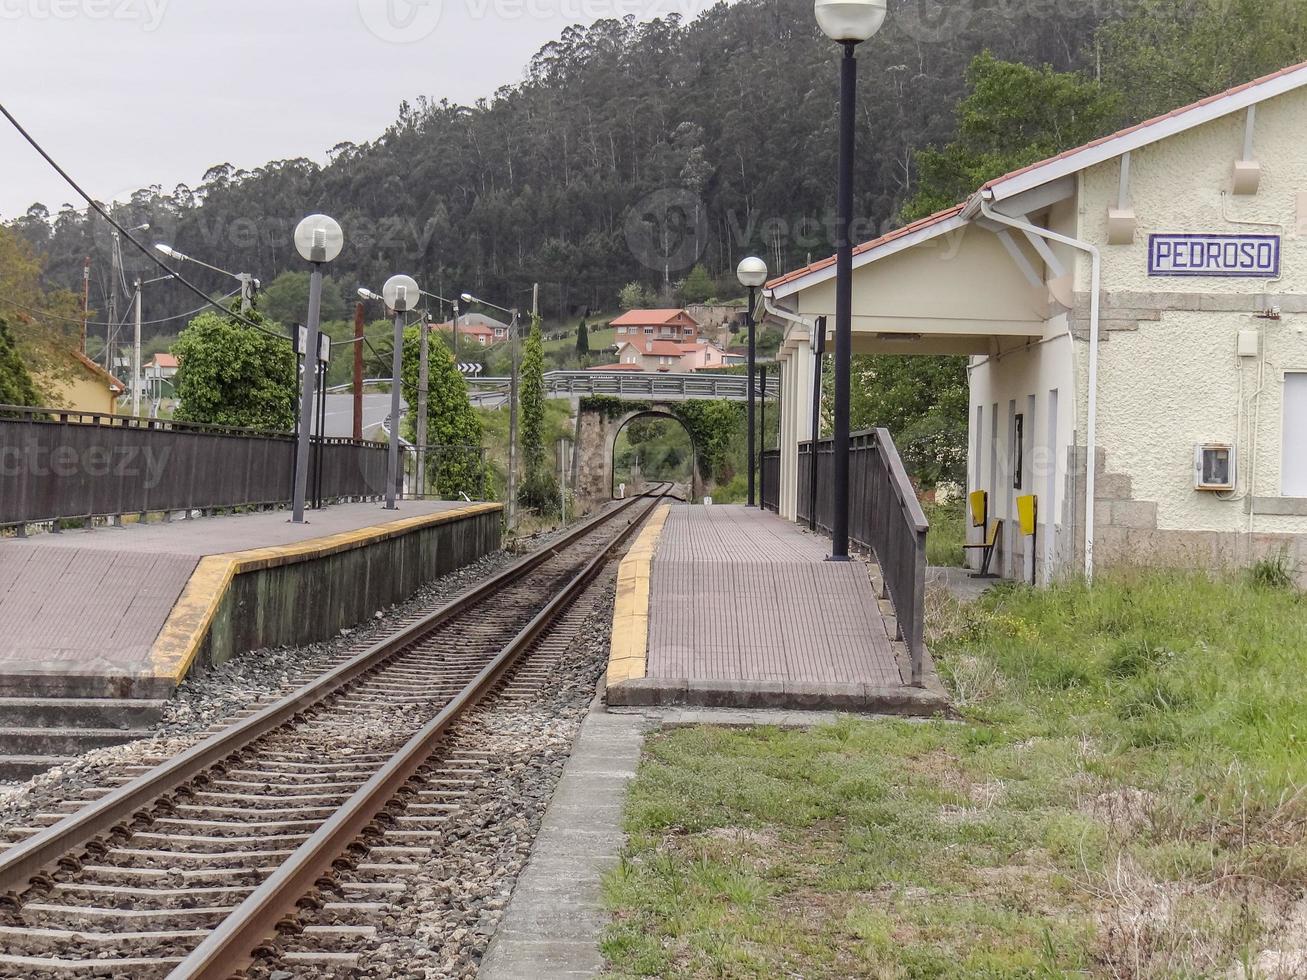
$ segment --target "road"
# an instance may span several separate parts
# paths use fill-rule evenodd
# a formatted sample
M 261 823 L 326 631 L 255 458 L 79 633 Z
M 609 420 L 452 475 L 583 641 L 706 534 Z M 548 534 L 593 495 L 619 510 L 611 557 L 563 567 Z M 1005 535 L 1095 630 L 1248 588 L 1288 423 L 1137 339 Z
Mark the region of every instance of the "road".
M 327 437 L 351 437 L 353 432 L 353 394 L 328 394 L 326 398 L 325 433 Z M 390 393 L 364 393 L 363 398 L 363 438 L 368 439 L 383 439 L 380 427 L 390 410 Z

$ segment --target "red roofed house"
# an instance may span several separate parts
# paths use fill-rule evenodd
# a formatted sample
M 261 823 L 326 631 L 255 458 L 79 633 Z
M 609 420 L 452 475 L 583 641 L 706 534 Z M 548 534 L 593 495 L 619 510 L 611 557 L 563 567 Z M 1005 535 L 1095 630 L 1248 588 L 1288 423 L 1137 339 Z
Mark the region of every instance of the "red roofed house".
M 1307 152 L 1307 65 L 1302 63 L 987 182 L 960 204 L 856 247 L 852 261 L 852 336 L 854 353 L 967 356 L 970 396 L 965 489 L 987 494 L 987 521 L 969 532 L 974 544 L 998 530 L 993 569 L 1010 578 L 1045 581 L 1112 563 L 1192 564 L 1208 570 L 1283 553 L 1301 577 L 1307 570 Z M 786 332 L 778 357 L 782 367 L 779 510 L 790 519 L 807 510 L 807 490 L 798 486 L 799 446 L 811 428 L 814 328 L 824 322 L 831 351 L 835 309 L 835 261 L 826 259 L 781 276 L 765 285 L 766 319 Z M 1018 500 L 1038 505 L 1033 537 L 1018 522 Z
M 642 310 L 636 309 L 627 311 L 612 321 L 610 325 L 615 329 L 615 343 L 620 346 L 623 341 L 640 337 L 689 343 L 699 339 L 699 325 L 684 309 L 662 309 Z

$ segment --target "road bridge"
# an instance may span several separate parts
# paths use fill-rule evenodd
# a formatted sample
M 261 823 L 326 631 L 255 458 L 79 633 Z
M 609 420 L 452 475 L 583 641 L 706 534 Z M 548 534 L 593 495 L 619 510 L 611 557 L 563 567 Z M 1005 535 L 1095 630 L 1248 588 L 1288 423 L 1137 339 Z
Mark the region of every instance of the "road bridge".
M 544 373 L 547 397 L 566 398 L 589 396 L 607 396 L 630 400 L 657 401 L 716 400 L 747 401 L 747 376 L 742 374 L 676 373 L 621 371 L 558 370 Z M 483 402 L 506 399 L 510 381 L 507 377 L 468 378 L 468 387 L 475 400 Z M 779 396 L 779 378 L 768 378 L 766 398 L 773 399 Z

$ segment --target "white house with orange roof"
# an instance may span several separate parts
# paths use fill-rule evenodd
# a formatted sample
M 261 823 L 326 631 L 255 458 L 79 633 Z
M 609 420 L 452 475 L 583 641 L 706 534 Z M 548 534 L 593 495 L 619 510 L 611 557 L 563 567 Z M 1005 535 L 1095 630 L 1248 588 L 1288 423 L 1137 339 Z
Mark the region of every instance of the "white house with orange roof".
M 632 309 L 612 320 L 610 326 L 615 330 L 615 343 L 619 345 L 626 341 L 642 337 L 654 340 L 671 341 L 679 343 L 693 343 L 700 337 L 699 324 L 683 309 Z
M 1217 566 L 1243 564 L 1282 550 L 1301 572 L 1307 568 L 1307 150 L 1307 63 L 1275 73 L 991 181 L 956 206 L 857 247 L 853 265 L 853 348 L 856 353 L 967 355 L 970 390 L 968 490 L 987 493 L 986 526 L 972 529 L 972 544 L 997 530 L 994 569 L 1009 577 L 1041 579 L 1123 562 Z M 781 514 L 797 515 L 799 445 L 810 433 L 814 331 L 824 324 L 833 349 L 835 264 L 828 258 L 768 282 L 762 299 L 766 317 L 786 330 L 782 347 Z M 1018 526 L 1017 500 L 1024 497 L 1038 504 L 1034 540 Z

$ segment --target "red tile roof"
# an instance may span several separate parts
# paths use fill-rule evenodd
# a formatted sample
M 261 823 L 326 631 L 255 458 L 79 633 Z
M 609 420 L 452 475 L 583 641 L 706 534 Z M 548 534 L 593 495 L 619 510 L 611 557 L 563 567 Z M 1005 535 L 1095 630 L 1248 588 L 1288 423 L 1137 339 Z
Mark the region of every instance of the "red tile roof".
M 684 318 L 698 324 L 684 309 L 650 309 L 644 310 L 634 309 L 628 311 L 611 321 L 610 326 L 630 326 L 661 325 L 670 323 L 679 318 Z
M 586 370 L 597 371 L 643 371 L 642 367 L 637 364 L 625 363 L 616 363 L 591 367 Z
M 853 254 L 857 255 L 955 216 L 962 211 L 964 204 L 958 204 L 890 232 L 878 238 L 857 245 L 853 250 Z M 766 283 L 765 288 L 771 289 L 821 269 L 833 266 L 836 260 L 834 255 L 789 272 Z
M 177 357 L 169 353 L 160 352 L 155 354 L 152 359 L 152 363 L 161 368 L 177 368 L 179 364 Z
M 126 390 L 125 384 L 88 357 L 79 350 L 74 349 L 72 353 L 77 361 L 94 375 L 102 379 L 113 393 L 122 395 Z

